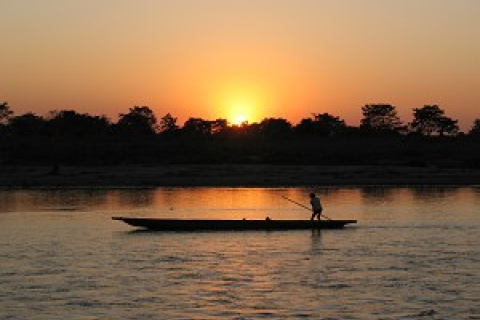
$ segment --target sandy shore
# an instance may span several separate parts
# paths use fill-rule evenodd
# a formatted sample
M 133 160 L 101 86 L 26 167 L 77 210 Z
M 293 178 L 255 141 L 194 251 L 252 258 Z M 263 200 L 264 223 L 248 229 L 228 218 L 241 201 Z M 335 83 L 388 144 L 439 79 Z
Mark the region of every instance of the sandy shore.
M 304 186 L 351 185 L 480 185 L 480 170 L 431 168 L 421 168 L 386 166 L 276 166 L 264 165 L 175 165 L 159 166 L 137 165 L 92 167 L 82 166 L 68 166 L 60 167 L 58 172 L 52 172 L 52 167 L 42 166 L 0 166 L 0 187 L 19 187 L 23 188 L 46 187 L 116 187 L 191 186 Z

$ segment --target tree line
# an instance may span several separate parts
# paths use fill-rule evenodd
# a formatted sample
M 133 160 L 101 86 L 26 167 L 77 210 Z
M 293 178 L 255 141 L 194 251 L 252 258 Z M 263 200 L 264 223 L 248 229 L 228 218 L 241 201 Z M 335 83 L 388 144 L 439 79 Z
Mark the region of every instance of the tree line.
M 154 112 L 147 106 L 134 106 L 126 113 L 120 113 L 117 122 L 112 122 L 105 116 L 98 116 L 85 113 L 79 113 L 73 110 L 50 111 L 46 116 L 39 116 L 31 112 L 16 116 L 7 102 L 2 102 L 0 106 L 0 133 L 5 134 L 24 136 L 33 135 L 115 135 L 162 135 L 213 136 L 217 135 L 262 136 L 273 138 L 283 138 L 290 135 L 307 136 L 364 135 L 407 135 L 411 134 L 425 136 L 456 136 L 463 133 L 459 130 L 458 121 L 446 116 L 444 110 L 437 105 L 426 105 L 420 108 L 413 109 L 413 120 L 409 123 L 403 123 L 397 113 L 395 106 L 388 104 L 367 104 L 362 107 L 363 116 L 358 127 L 349 126 L 340 117 L 327 113 L 313 113 L 310 117 L 302 119 L 298 124 L 294 125 L 286 119 L 280 118 L 266 118 L 258 123 L 251 123 L 245 122 L 239 125 L 230 125 L 226 119 L 207 120 L 196 117 L 189 118 L 181 127 L 177 124 L 177 119 L 169 113 L 158 119 Z M 477 136 L 480 132 L 480 119 L 475 119 L 467 134 Z
M 444 166 L 453 167 L 480 168 L 480 119 L 475 119 L 467 133 L 460 132 L 457 120 L 448 117 L 443 109 L 436 105 L 427 105 L 413 110 L 413 120 L 408 123 L 401 122 L 395 107 L 389 104 L 367 104 L 362 107 L 363 116 L 358 126 L 350 126 L 340 117 L 327 113 L 314 113 L 294 125 L 284 118 L 266 118 L 257 123 L 230 124 L 226 119 L 207 120 L 191 117 L 180 127 L 177 118 L 168 113 L 159 119 L 148 106 L 135 106 L 120 115 L 115 123 L 104 116 L 97 116 L 70 110 L 52 111 L 43 116 L 28 112 L 17 116 L 6 101 L 0 104 L 0 164 L 94 165 L 135 164 L 220 164 L 243 163 L 247 164 L 370 165 Z

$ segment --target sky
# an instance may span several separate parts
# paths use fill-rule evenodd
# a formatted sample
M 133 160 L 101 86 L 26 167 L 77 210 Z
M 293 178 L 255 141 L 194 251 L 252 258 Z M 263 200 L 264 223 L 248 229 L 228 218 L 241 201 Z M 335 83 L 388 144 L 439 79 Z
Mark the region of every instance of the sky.
M 233 123 L 242 117 L 250 122 L 258 122 L 267 117 L 284 118 L 295 124 L 315 113 L 329 113 L 344 120 L 350 125 L 358 125 L 362 116 L 361 107 L 366 104 L 387 103 L 395 106 L 402 121 L 411 121 L 414 108 L 437 104 L 452 118 L 458 120 L 462 129 L 468 130 L 480 113 L 480 0 L 145 0 L 0 0 L 0 102 L 7 101 L 16 115 L 28 112 L 44 115 L 53 110 L 73 110 L 94 115 L 105 115 L 114 121 L 133 106 L 149 106 L 159 118 L 170 112 L 181 125 L 191 116 L 210 120 L 225 118 Z

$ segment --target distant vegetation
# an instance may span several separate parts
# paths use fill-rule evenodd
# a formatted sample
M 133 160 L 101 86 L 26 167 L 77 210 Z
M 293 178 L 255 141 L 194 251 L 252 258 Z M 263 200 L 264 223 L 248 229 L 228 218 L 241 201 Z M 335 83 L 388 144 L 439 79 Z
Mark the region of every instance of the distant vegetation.
M 207 120 L 200 118 L 190 118 L 181 127 L 177 123 L 177 118 L 168 113 L 159 119 L 148 106 L 137 106 L 130 108 L 128 112 L 120 114 L 117 122 L 110 121 L 107 117 L 79 113 L 72 110 L 52 111 L 45 116 L 39 116 L 33 113 L 16 115 L 7 103 L 0 103 L 0 163 L 7 164 L 92 165 L 133 164 L 236 163 L 339 165 L 387 165 L 470 167 L 480 168 L 480 119 L 474 120 L 471 129 L 466 133 L 460 132 L 457 121 L 445 115 L 445 111 L 435 104 L 413 109 L 413 121 L 404 124 L 398 116 L 394 106 L 387 104 L 369 104 L 362 107 L 363 117 L 358 127 L 349 126 L 340 117 L 325 113 L 312 114 L 295 125 L 283 118 L 265 118 L 259 123 L 244 123 L 240 125 L 230 125 L 226 119 Z

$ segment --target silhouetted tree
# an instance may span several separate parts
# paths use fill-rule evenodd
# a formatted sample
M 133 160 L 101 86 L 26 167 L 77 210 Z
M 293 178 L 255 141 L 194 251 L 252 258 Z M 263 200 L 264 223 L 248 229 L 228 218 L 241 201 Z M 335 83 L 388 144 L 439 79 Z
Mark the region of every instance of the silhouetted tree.
M 129 109 L 129 112 L 125 114 L 121 114 L 118 121 L 116 125 L 117 129 L 122 133 L 132 134 L 147 135 L 152 135 L 156 133 L 157 127 L 157 119 L 153 111 L 149 107 L 145 106 L 135 106 Z
M 315 122 L 318 123 L 319 128 L 319 131 L 326 134 L 331 135 L 337 134 L 343 131 L 346 127 L 345 121 L 339 118 L 328 113 L 323 113 L 321 114 L 314 114 Z
M 412 131 L 420 134 L 430 136 L 435 134 L 442 135 L 448 134 L 449 135 L 454 135 L 458 132 L 459 128 L 457 124 L 458 121 L 447 117 L 443 114 L 446 113 L 437 105 L 425 105 L 423 108 L 414 108 L 414 120 L 409 124 Z
M 189 118 L 184 124 L 182 128 L 182 132 L 189 135 L 206 136 L 211 134 L 211 122 L 203 119 L 201 118 Z
M 301 135 L 319 135 L 324 136 L 329 135 L 329 136 L 338 134 L 342 132 L 346 129 L 346 125 L 344 121 L 339 118 L 328 113 L 323 113 L 321 114 L 313 114 L 313 118 L 302 119 L 300 123 L 294 128 L 295 132 Z
M 207 136 L 220 134 L 228 131 L 228 121 L 225 119 L 217 119 L 212 121 L 199 118 L 189 118 L 185 123 L 182 129 L 181 129 L 183 133 L 191 135 L 202 136 Z
M 259 136 L 260 128 L 259 129 L 260 125 L 256 123 L 249 124 L 248 121 L 245 121 L 240 124 L 234 124 L 230 126 L 228 126 L 222 131 L 223 135 L 223 136 L 227 135 L 232 138 L 240 138 L 257 137 Z
M 473 124 L 469 132 L 469 135 L 476 136 L 480 136 L 480 119 L 475 119 Z
M 458 134 L 459 131 L 458 120 L 454 120 L 448 117 L 441 117 L 439 120 L 439 134 L 440 136 L 449 135 L 454 135 Z
M 398 133 L 405 128 L 399 118 L 395 107 L 389 104 L 368 104 L 362 107 L 363 117 L 361 120 L 360 127 L 361 130 L 370 133 Z
M 211 133 L 214 134 L 220 134 L 224 132 L 228 129 L 228 121 L 225 119 L 217 119 L 213 121 L 211 121 Z
M 262 129 L 262 125 L 259 123 L 251 123 L 251 124 L 244 122 L 240 127 L 243 131 L 245 136 L 250 137 L 258 137 L 260 134 Z
M 285 119 L 281 118 L 266 118 L 261 121 L 259 128 L 260 130 L 260 134 L 268 138 L 283 138 L 289 136 L 292 132 L 292 124 Z
M 295 133 L 296 133 L 303 136 L 311 136 L 316 135 L 317 131 L 317 127 L 315 122 L 314 119 L 310 118 L 303 118 L 294 128 Z
M 45 124 L 46 123 L 44 119 L 30 112 L 19 116 L 13 117 L 10 119 L 9 124 L 10 131 L 14 134 L 19 135 L 35 135 L 42 134 L 44 130 Z
M 163 117 L 161 118 L 160 123 L 160 129 L 162 133 L 165 133 L 170 134 L 175 132 L 179 130 L 179 126 L 177 124 L 177 118 L 175 118 L 169 113 L 168 113 Z
M 6 125 L 9 119 L 13 114 L 13 112 L 7 102 L 4 102 L 0 104 L 0 125 Z
M 109 129 L 110 123 L 105 116 L 92 116 L 88 114 L 80 114 L 72 110 L 63 110 L 59 111 L 51 111 L 48 119 L 45 124 L 45 129 L 48 134 L 55 135 L 98 135 L 107 133 Z

